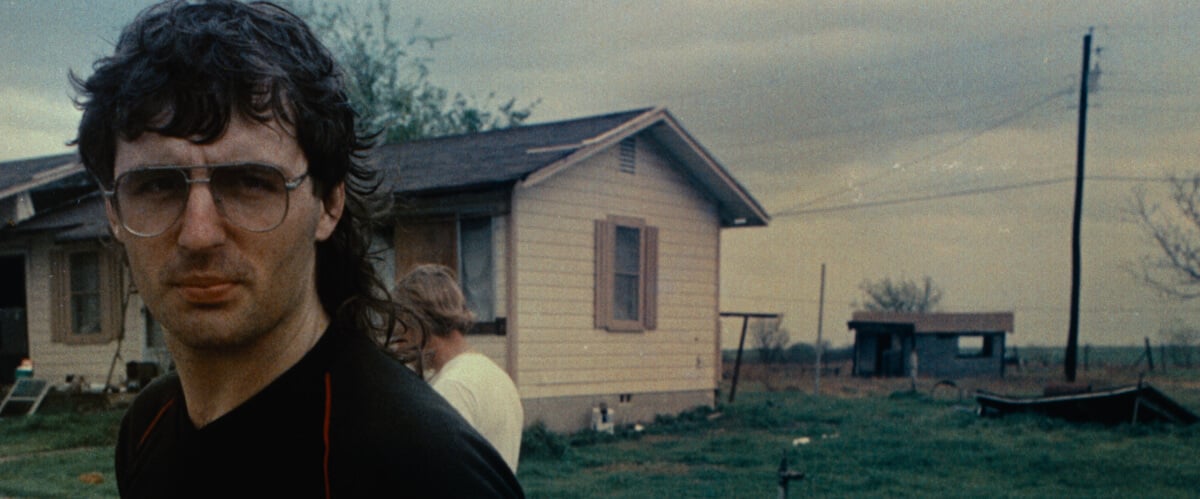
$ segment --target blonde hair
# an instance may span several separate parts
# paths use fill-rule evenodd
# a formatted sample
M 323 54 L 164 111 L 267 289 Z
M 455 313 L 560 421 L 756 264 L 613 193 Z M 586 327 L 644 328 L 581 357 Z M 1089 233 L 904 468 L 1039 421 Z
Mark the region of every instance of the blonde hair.
M 467 307 L 465 298 L 452 271 L 443 265 L 431 264 L 423 264 L 415 267 L 399 280 L 395 293 L 396 301 L 401 304 L 400 310 L 410 312 L 419 317 L 412 321 L 420 324 L 420 329 L 424 329 L 424 333 L 442 337 L 448 336 L 453 330 L 464 334 L 474 326 L 474 315 Z

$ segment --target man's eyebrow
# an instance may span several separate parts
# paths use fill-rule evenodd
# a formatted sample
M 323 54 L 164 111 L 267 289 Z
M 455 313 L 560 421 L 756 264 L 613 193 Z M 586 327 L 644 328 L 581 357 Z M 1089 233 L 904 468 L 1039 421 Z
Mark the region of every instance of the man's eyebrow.
M 172 169 L 188 170 L 193 169 L 216 168 L 221 168 L 243 166 L 262 166 L 274 168 L 286 171 L 282 166 L 266 161 L 248 160 L 246 161 L 239 161 L 209 164 L 185 165 L 174 163 L 157 163 L 141 164 L 128 168 L 122 174 L 130 171 Z

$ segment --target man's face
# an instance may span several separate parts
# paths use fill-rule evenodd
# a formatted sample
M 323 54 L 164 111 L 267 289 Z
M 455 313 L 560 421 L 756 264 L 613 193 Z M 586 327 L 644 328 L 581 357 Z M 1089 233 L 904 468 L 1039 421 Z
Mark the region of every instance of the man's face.
M 173 344 L 196 351 L 245 347 L 269 337 L 285 342 L 297 329 L 327 322 L 315 289 L 315 243 L 329 237 L 341 214 L 344 201 L 342 185 L 335 186 L 325 201 L 315 196 L 311 178 L 307 178 L 288 194 L 288 211 L 279 226 L 265 232 L 250 232 L 231 223 L 218 209 L 211 183 L 193 183 L 188 191 L 186 204 L 178 220 L 159 235 L 141 238 L 122 227 L 111 202 L 107 206 L 112 231 L 125 248 L 134 282 L 151 312 L 169 331 Z M 294 179 L 307 172 L 307 161 L 293 135 L 274 120 L 265 124 L 237 117 L 218 141 L 204 145 L 147 132 L 134 141 L 118 140 L 113 177 L 134 169 L 167 166 L 199 166 L 238 163 L 256 163 L 278 167 L 287 179 Z M 187 172 L 192 180 L 209 176 L 211 170 L 197 169 Z

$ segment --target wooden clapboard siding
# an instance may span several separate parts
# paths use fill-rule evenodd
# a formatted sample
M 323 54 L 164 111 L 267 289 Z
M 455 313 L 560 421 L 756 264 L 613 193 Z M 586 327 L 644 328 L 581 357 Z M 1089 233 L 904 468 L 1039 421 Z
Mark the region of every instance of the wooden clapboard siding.
M 607 394 L 615 398 L 616 394 L 662 393 L 663 390 L 649 390 L 646 384 L 638 380 L 605 380 L 607 381 L 579 382 L 567 384 L 552 384 L 546 383 L 532 384 L 520 387 L 521 394 L 523 399 L 544 399 L 560 397 L 597 397 Z M 583 406 L 578 408 L 580 413 L 588 412 L 596 400 L 592 399 L 587 402 Z
M 115 340 L 97 344 L 69 344 L 54 341 L 52 329 L 55 300 L 50 277 L 52 270 L 52 254 L 63 247 L 55 245 L 49 237 L 37 237 L 29 240 L 29 251 L 26 255 L 28 272 L 26 281 L 27 323 L 30 356 L 35 362 L 35 376 L 56 383 L 63 383 L 68 375 L 81 376 L 89 383 L 104 383 L 107 379 L 110 366 L 119 346 L 123 349 L 121 363 L 117 366 L 112 383 L 123 381 L 125 371 L 123 362 L 141 360 L 144 342 L 144 324 L 140 316 L 140 300 L 134 298 L 125 312 L 125 338 L 120 344 Z M 110 291 L 102 288 L 101 293 Z
M 679 347 L 683 344 L 693 344 L 696 340 L 710 337 L 697 328 L 705 325 L 697 321 L 663 321 L 670 327 L 672 332 L 654 336 L 643 333 L 606 333 L 606 336 L 618 337 L 599 337 L 596 330 L 579 326 L 582 321 L 572 324 L 562 321 L 563 326 L 523 330 L 535 338 L 523 338 L 523 346 L 548 345 L 562 350 L 555 350 L 559 354 L 571 353 L 572 349 L 584 349 L 598 347 L 608 350 L 618 350 L 637 353 L 648 347 L 666 345 L 668 349 Z M 558 319 L 562 316 L 542 316 L 541 319 Z
M 472 335 L 469 339 L 471 347 L 478 352 L 483 354 L 492 360 L 503 369 L 507 369 L 507 340 L 505 336 L 491 335 Z
M 610 148 L 530 188 L 518 189 L 514 201 L 519 239 L 515 277 L 522 296 L 516 306 L 520 324 L 519 384 L 523 397 L 552 397 L 606 393 L 631 393 L 713 389 L 717 362 L 712 346 L 716 340 L 718 243 L 720 225 L 715 204 L 704 197 L 649 140 L 638 140 L 636 174 L 620 172 L 617 147 Z M 659 229 L 658 270 L 658 324 L 655 330 L 631 333 L 596 330 L 593 323 L 594 264 L 594 222 L 612 215 L 638 218 Z
M 689 336 L 677 333 L 680 337 L 667 341 L 662 340 L 636 343 L 629 341 L 589 341 L 578 334 L 572 334 L 568 331 L 562 333 L 563 339 L 559 341 L 529 342 L 523 344 L 523 348 L 528 349 L 527 355 L 538 356 L 540 360 L 538 366 L 523 366 L 521 369 L 546 370 L 545 366 L 554 358 L 567 359 L 583 356 L 596 357 L 660 356 L 683 355 L 693 359 L 696 355 L 707 355 L 709 346 L 698 341 L 701 337 L 695 335 Z M 577 341 L 570 341 L 573 336 Z
M 674 380 L 700 380 L 708 372 L 687 371 L 681 370 L 678 365 L 672 365 L 665 362 L 648 363 L 638 367 L 629 367 L 613 368 L 607 366 L 595 369 L 588 369 L 573 367 L 563 369 L 528 371 L 523 369 L 522 374 L 528 385 L 565 385 L 591 383 L 598 381 L 628 382 L 640 384 L 638 392 L 652 387 L 648 391 L 662 391 L 671 387 L 668 383 Z M 659 380 L 656 384 L 647 383 L 647 380 Z M 607 393 L 603 391 L 594 393 Z M 680 377 L 681 372 L 685 375 Z
M 547 357 L 541 362 L 544 371 L 552 371 L 580 369 L 587 370 L 616 368 L 627 369 L 644 367 L 648 365 L 660 363 L 671 365 L 678 365 L 690 362 L 694 363 L 696 354 L 691 354 L 676 352 L 664 353 L 652 355 L 640 352 L 629 355 L 586 355 L 552 356 Z

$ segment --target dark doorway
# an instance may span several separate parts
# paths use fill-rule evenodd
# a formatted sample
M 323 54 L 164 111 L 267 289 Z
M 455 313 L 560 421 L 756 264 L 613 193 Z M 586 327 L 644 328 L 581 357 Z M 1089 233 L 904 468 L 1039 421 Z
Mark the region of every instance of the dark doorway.
M 29 356 L 29 349 L 27 329 L 25 257 L 21 255 L 0 255 L 0 292 L 0 383 L 11 384 L 15 379 L 15 370 L 21 359 Z

